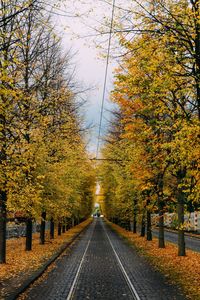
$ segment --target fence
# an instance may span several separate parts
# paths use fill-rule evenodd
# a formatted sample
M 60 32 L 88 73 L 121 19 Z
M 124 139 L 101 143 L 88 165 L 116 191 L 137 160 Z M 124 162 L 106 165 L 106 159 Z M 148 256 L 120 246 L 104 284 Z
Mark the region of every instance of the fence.
M 17 224 L 14 222 L 10 222 L 8 223 L 7 224 L 6 233 L 6 237 L 7 239 L 23 237 L 26 236 L 26 224 L 24 223 Z M 33 233 L 40 232 L 40 224 L 36 222 L 33 222 L 33 227 L 32 231 Z M 45 229 L 46 228 L 48 231 L 50 227 L 50 222 L 48 221 L 46 221 Z
M 189 212 L 185 214 L 184 219 L 184 227 L 186 231 L 193 231 L 199 233 L 200 233 L 200 212 L 194 211 L 196 212 L 189 213 Z M 176 229 L 178 225 L 178 220 L 177 213 L 165 213 L 164 216 L 164 224 L 167 228 L 168 227 Z M 156 225 L 158 224 L 158 220 L 159 218 L 158 214 L 153 214 L 152 217 L 153 221 L 151 222 Z

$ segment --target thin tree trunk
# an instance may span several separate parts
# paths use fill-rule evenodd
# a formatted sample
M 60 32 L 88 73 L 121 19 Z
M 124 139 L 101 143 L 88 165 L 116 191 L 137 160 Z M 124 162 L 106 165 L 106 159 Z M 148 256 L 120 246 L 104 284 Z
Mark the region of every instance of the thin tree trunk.
M 6 263 L 6 221 L 7 213 L 6 209 L 7 195 L 6 190 L 5 192 L 6 180 L 4 174 L 5 171 L 3 166 L 6 162 L 7 159 L 6 150 L 8 136 L 7 136 L 6 132 L 8 121 L 6 118 L 6 113 L 4 105 L 1 105 L 0 118 L 0 143 L 1 147 L 0 152 L 0 168 L 3 173 L 2 183 L 4 188 L 0 192 L 0 264 Z M 5 0 L 1 8 L 2 8 L 1 15 L 3 18 L 2 30 L 1 45 L 2 54 L 0 64 L 1 74 L 2 76 L 2 69 L 6 75 L 7 67 L 1 63 L 10 61 L 9 60 L 8 56 L 10 44 L 8 37 L 8 30 L 7 25 L 9 26 L 6 20 L 7 14 L 9 10 L 7 12 L 7 6 Z M 1 82 L 1 86 L 7 89 L 7 82 L 2 77 Z M 7 103 L 8 98 L 2 94 L 1 97 L 1 103 Z
M 62 233 L 65 233 L 66 231 L 66 225 L 64 223 L 62 226 Z
M 60 222 L 58 224 L 58 236 L 62 235 L 61 234 L 62 229 L 61 231 L 62 227 L 62 226 Z
M 6 263 L 6 202 L 7 196 L 5 191 L 1 191 L 0 196 L 0 263 Z
M 51 218 L 50 223 L 50 239 L 54 239 L 54 228 L 55 228 L 54 224 L 54 220 L 55 219 Z
M 136 233 L 137 231 L 137 204 L 136 200 L 134 200 L 134 204 L 133 215 L 133 233 Z
M 131 225 L 129 219 L 126 223 L 126 230 L 129 231 L 131 230 Z
M 66 221 L 66 230 L 69 230 L 70 228 L 70 219 L 67 218 Z
M 184 194 L 181 186 L 180 185 L 185 177 L 186 175 L 186 168 L 184 168 L 180 170 L 179 171 L 177 174 L 177 181 L 178 185 L 177 192 L 177 204 L 178 222 L 178 256 L 184 256 L 186 255 L 185 246 L 184 224 L 184 199 L 185 195 Z
M 26 221 L 26 246 L 25 250 L 27 251 L 31 251 L 32 249 L 32 219 L 30 218 L 29 217 Z
M 164 231 L 164 216 L 163 207 L 164 205 L 162 201 L 160 199 L 158 203 L 159 213 L 159 237 L 158 242 L 159 242 L 158 244 L 159 248 L 165 248 L 165 244 Z
M 161 248 L 165 248 L 164 230 L 164 209 L 163 192 L 163 177 L 165 172 L 161 174 L 160 173 L 158 184 L 158 205 L 159 223 L 159 230 L 158 247 Z
M 141 237 L 144 237 L 145 235 L 145 209 L 142 214 L 141 230 Z
M 147 221 L 147 240 L 150 241 L 152 240 L 152 236 L 151 223 L 151 212 L 149 208 L 150 200 L 150 193 L 151 192 L 147 191 L 147 203 L 146 201 L 147 205 L 146 207 Z
M 197 103 L 198 117 L 200 121 L 200 25 L 198 19 L 199 21 L 200 13 L 200 4 L 198 0 L 195 1 L 193 1 L 193 3 L 195 14 L 195 33 L 196 33 L 194 41 L 195 43 L 195 56 L 196 68 L 194 69 L 196 74 L 195 73 L 196 87 L 196 95 Z
M 43 244 L 41 245 L 45 244 L 45 230 L 46 216 L 46 212 L 42 212 L 41 218 L 42 216 L 41 223 L 40 238 L 40 244 Z
M 133 233 L 137 233 L 137 222 L 136 218 L 134 218 L 133 225 Z
M 186 255 L 185 246 L 185 239 L 183 226 L 184 224 L 184 196 L 182 192 L 180 191 L 179 190 L 178 199 L 177 209 L 178 217 L 178 256 L 184 256 Z
M 150 241 L 152 240 L 152 236 L 151 223 L 151 212 L 147 207 L 147 240 Z

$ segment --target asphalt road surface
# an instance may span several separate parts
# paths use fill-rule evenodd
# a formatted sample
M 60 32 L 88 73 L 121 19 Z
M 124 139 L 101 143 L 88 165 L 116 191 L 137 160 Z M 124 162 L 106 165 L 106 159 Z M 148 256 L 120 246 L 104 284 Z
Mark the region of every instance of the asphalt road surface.
M 70 248 L 63 253 L 43 276 L 23 295 L 21 299 L 36 299 L 41 300 L 45 299 L 58 300 L 83 300 L 87 299 L 94 300 L 117 300 L 126 299 L 124 300 L 135 299 L 167 300 L 177 299 L 184 300 L 185 298 L 177 287 L 169 284 L 163 275 L 151 267 L 144 257 L 139 256 L 137 252 L 126 242 L 114 232 L 110 228 L 101 218 L 94 220 L 85 232 L 74 242 Z
M 192 237 L 185 235 L 185 242 L 186 248 L 190 249 L 197 252 L 200 252 L 200 238 Z M 175 244 L 178 244 L 178 236 L 177 232 L 170 232 L 165 230 L 165 240 L 171 242 Z M 151 232 L 153 232 L 153 236 L 154 236 L 158 237 L 158 231 L 159 230 L 155 229 Z

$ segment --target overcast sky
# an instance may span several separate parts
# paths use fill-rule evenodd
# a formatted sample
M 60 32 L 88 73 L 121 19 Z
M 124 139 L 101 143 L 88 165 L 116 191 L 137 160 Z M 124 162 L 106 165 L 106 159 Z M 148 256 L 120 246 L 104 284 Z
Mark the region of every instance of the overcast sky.
M 76 65 L 76 78 L 86 87 L 92 87 L 93 89 L 87 93 L 88 102 L 85 108 L 85 116 L 87 124 L 92 124 L 95 128 L 91 131 L 90 138 L 89 150 L 95 153 L 96 152 L 98 131 L 99 125 L 104 82 L 106 62 L 106 58 L 100 58 L 100 54 L 102 54 L 102 50 L 96 48 L 95 44 L 98 40 L 105 50 L 108 45 L 108 35 L 100 37 L 95 36 L 96 32 L 91 28 L 98 27 L 105 17 L 110 18 L 111 16 L 112 6 L 101 1 L 92 1 L 88 0 L 83 2 L 79 1 L 71 1 L 65 0 L 66 7 L 62 7 L 63 12 L 58 10 L 57 12 L 66 16 L 55 15 L 56 24 L 63 38 L 63 47 L 67 49 L 72 48 L 72 52 L 77 52 L 74 58 Z M 111 109 L 111 104 L 109 101 L 109 93 L 112 88 L 113 76 L 113 71 L 116 64 L 113 60 L 109 63 L 105 102 L 102 127 L 102 134 L 105 132 L 107 125 L 106 119 L 109 119 L 109 113 L 106 111 Z M 84 17 L 71 17 L 68 15 L 73 15 L 76 13 L 84 14 Z M 87 35 L 93 35 L 87 39 L 83 37 Z

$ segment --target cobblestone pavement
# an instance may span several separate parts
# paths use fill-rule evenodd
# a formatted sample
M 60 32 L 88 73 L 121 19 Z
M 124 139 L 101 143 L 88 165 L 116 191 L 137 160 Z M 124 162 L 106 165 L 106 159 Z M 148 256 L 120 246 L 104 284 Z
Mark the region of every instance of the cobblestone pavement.
M 185 236 L 185 240 L 186 248 L 190 249 L 194 251 L 200 252 L 200 238 L 190 237 L 186 235 Z M 165 231 L 165 240 L 171 242 L 175 244 L 178 244 L 178 236 L 177 232 L 171 232 Z M 159 237 L 158 236 L 158 230 L 156 229 L 154 230 L 153 231 L 153 236 Z
M 52 268 L 30 288 L 26 295 L 26 299 L 42 300 L 44 299 L 59 300 L 63 299 L 83 300 L 87 299 L 94 300 L 108 300 L 135 299 L 129 286 L 132 284 L 136 290 L 138 295 L 137 299 L 166 300 L 178 299 L 182 300 L 186 299 L 180 292 L 177 287 L 170 285 L 162 275 L 151 267 L 144 258 L 139 256 L 133 248 L 114 232 L 109 227 L 102 219 L 96 219 L 90 226 L 71 247 L 70 250 L 66 251 L 54 264 Z M 124 267 L 126 275 L 121 272 Z M 128 285 L 127 280 L 131 280 Z M 120 265 L 120 260 L 123 266 Z

